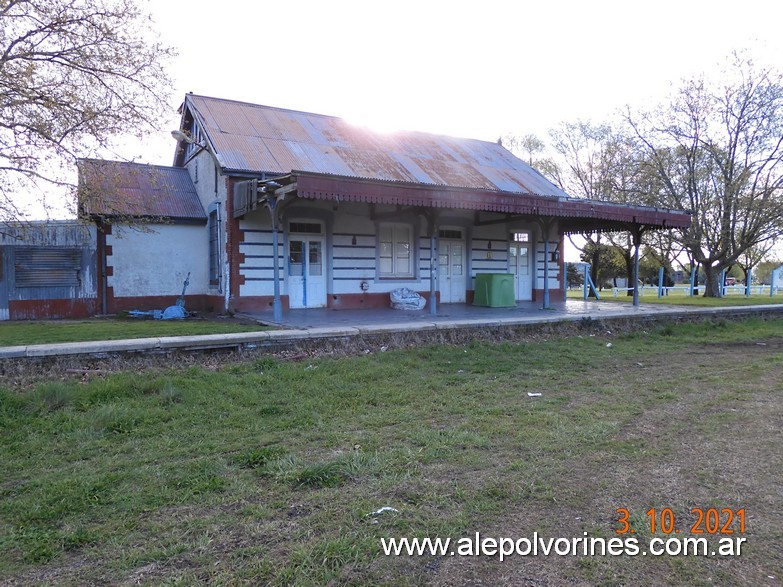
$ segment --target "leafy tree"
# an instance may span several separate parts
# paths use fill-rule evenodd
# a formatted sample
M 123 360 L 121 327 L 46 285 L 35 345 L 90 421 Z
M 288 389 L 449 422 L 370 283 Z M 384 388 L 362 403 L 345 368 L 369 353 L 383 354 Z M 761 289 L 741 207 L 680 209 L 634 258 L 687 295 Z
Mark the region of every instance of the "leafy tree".
M 584 283 L 584 279 L 583 272 L 580 270 L 578 265 L 574 263 L 566 263 L 566 283 L 568 288 L 572 288 L 581 287 Z
M 578 121 L 571 123 L 563 123 L 557 128 L 550 130 L 550 136 L 552 147 L 558 158 L 558 164 L 546 167 L 541 171 L 572 196 L 605 201 L 612 194 L 614 166 L 612 162 L 616 152 L 616 140 L 611 127 L 607 124 L 594 124 L 588 121 Z M 572 243 L 581 253 L 582 260 L 590 264 L 590 277 L 598 288 L 602 287 L 607 271 L 607 263 L 612 264 L 601 257 L 609 250 L 603 232 L 581 234 L 585 242 L 579 243 L 569 236 Z
M 114 137 L 132 135 L 140 137 L 157 126 L 168 106 L 171 86 L 163 68 L 174 53 L 151 37 L 149 20 L 134 0 L 0 0 L 0 220 L 19 220 L 24 213 L 17 199 L 20 194 L 33 194 L 44 204 L 47 192 L 74 188 L 71 177 L 76 158 L 93 156 L 110 147 Z
M 742 271 L 741 279 L 744 284 L 746 282 L 748 274 L 765 259 L 776 244 L 776 239 L 770 239 L 755 246 L 749 248 L 739 256 L 735 266 L 740 268 Z
M 760 262 L 757 266 L 755 274 L 756 282 L 760 284 L 770 284 L 771 280 L 771 274 L 774 269 L 783 265 L 783 261 L 775 259 L 776 260 L 769 260 Z
M 639 277 L 645 284 L 652 285 L 658 285 L 659 273 L 660 268 L 664 267 L 664 286 L 669 287 L 674 285 L 674 271 L 670 259 L 662 255 L 654 246 L 644 245 L 640 257 Z
M 780 235 L 783 225 L 783 76 L 772 69 L 757 69 L 750 61 L 737 58 L 720 84 L 698 79 L 685 82 L 668 106 L 651 113 L 638 114 L 628 113 L 626 119 L 647 155 L 642 162 L 660 178 L 660 197 L 666 207 L 691 210 L 692 226 L 676 236 L 688 253 L 692 261 L 702 266 L 706 281 L 706 296 L 717 297 L 721 292 L 719 278 L 721 271 L 736 263 L 747 251 Z
M 606 243 L 587 242 L 584 247 L 580 256 L 581 260 L 591 264 L 591 278 L 599 291 L 605 287 L 611 287 L 617 278 L 625 275 L 625 265 L 620 251 L 615 247 Z M 596 275 L 595 279 L 592 274 Z
M 545 156 L 546 150 L 546 143 L 534 134 L 528 134 L 520 136 L 509 133 L 499 138 L 497 143 L 514 153 L 532 167 L 540 172 L 548 178 L 556 178 L 559 170 L 555 162 L 550 157 Z
M 657 179 L 637 163 L 641 155 L 637 143 L 621 130 L 607 123 L 598 124 L 580 121 L 575 123 L 565 123 L 550 132 L 554 148 L 563 163 L 559 174 L 554 179 L 569 193 L 578 197 L 628 204 L 650 204 L 651 193 L 649 184 Z M 632 283 L 635 247 L 632 236 L 626 232 L 596 232 L 582 235 L 590 254 L 591 278 L 598 279 L 597 268 L 604 265 L 599 256 L 609 249 L 597 245 L 607 243 L 611 245 L 612 257 L 607 263 L 620 263 L 624 268 L 624 273 Z M 628 290 L 627 295 L 632 296 L 633 292 Z

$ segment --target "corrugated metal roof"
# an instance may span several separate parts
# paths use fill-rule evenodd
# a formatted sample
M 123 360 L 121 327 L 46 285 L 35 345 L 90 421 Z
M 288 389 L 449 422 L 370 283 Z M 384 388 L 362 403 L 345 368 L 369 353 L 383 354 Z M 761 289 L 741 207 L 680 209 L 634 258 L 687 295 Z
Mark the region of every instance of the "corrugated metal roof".
M 194 186 L 186 169 L 115 161 L 83 159 L 78 162 L 79 174 L 79 203 L 82 214 L 111 217 L 137 217 L 166 219 L 176 221 L 206 221 L 206 216 Z
M 333 175 L 294 171 L 289 179 L 296 182 L 298 195 L 303 198 L 342 201 L 350 201 L 473 210 L 512 214 L 560 218 L 560 227 L 564 232 L 602 229 L 627 230 L 631 224 L 652 227 L 687 227 L 690 222 L 689 216 L 681 212 L 651 207 L 625 205 L 581 199 L 525 194 L 516 194 L 494 190 L 455 188 L 448 186 L 430 186 L 421 184 L 350 178 Z
M 335 117 L 188 94 L 185 103 L 203 128 L 228 171 L 277 174 L 283 174 L 296 170 L 368 179 L 375 179 L 457 187 L 565 197 L 565 193 L 525 163 L 496 143 L 415 132 L 377 133 Z

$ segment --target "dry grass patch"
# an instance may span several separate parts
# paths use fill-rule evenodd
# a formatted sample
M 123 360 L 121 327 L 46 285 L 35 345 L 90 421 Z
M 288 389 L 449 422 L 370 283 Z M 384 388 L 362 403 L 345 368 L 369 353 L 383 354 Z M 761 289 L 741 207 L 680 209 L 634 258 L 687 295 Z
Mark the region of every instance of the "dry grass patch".
M 293 362 L 271 357 L 245 357 L 201 367 L 195 358 L 180 367 L 110 373 L 84 382 L 67 380 L 0 389 L 0 582 L 11 584 L 218 585 L 764 585 L 783 575 L 780 550 L 783 504 L 781 439 L 783 362 L 780 321 L 667 326 L 644 333 L 612 334 L 575 325 L 575 337 L 532 344 L 513 341 L 424 346 L 342 357 L 315 356 Z M 489 536 L 520 538 L 536 532 L 545 537 L 614 536 L 618 507 L 628 507 L 641 539 L 650 539 L 644 511 L 669 506 L 684 521 L 693 507 L 747 508 L 747 548 L 741 557 L 516 557 L 502 561 L 484 557 L 383 557 L 380 538 Z M 370 515 L 384 505 L 399 511 Z

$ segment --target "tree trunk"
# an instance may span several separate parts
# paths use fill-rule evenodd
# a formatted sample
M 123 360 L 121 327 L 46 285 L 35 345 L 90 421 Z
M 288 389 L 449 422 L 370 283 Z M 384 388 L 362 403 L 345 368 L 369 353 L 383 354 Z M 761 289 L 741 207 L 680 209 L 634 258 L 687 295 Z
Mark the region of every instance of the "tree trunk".
M 714 298 L 722 297 L 722 284 L 720 282 L 720 277 L 723 270 L 706 264 L 703 267 L 705 275 L 705 290 L 704 297 L 716 297 Z
M 596 246 L 593 251 L 591 261 L 590 272 L 590 276 L 592 280 L 596 290 L 600 290 L 601 288 L 598 282 L 598 276 L 600 257 L 600 252 Z M 590 289 L 588 297 L 596 298 L 596 294 L 594 290 Z
M 627 283 L 626 288 L 634 288 L 634 258 L 632 254 L 628 253 L 623 255 L 626 267 Z M 626 289 L 626 296 L 633 297 L 633 289 Z

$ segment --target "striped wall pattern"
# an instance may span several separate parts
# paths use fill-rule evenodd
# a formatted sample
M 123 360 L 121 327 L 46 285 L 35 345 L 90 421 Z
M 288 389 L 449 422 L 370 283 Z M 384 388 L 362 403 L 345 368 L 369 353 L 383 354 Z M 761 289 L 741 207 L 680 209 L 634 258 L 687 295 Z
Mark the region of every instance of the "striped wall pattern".
M 361 294 L 363 281 L 367 283 L 366 293 L 386 293 L 401 286 L 421 291 L 429 289 L 430 271 L 430 240 L 419 227 L 413 258 L 417 271 L 417 279 L 377 280 L 377 236 L 374 232 L 374 225 L 362 218 L 337 216 L 333 224 L 332 233 L 323 235 L 325 272 L 328 294 Z M 273 292 L 272 230 L 268 223 L 244 219 L 239 222 L 243 239 L 239 246 L 239 252 L 244 256 L 240 265 L 240 275 L 244 277 L 244 283 L 240 285 L 240 296 L 271 296 Z M 504 226 L 479 227 L 471 238 L 465 238 L 468 279 L 466 287 L 473 290 L 473 279 L 477 273 L 508 273 L 508 245 L 507 230 Z M 279 273 L 282 293 L 286 294 L 287 248 L 287 235 L 281 230 L 278 235 L 279 243 Z M 544 241 L 534 242 L 535 258 L 534 289 L 543 289 Z M 550 288 L 558 288 L 560 283 L 559 263 L 549 260 Z M 550 241 L 550 251 L 554 251 L 559 242 Z M 331 222 L 324 222 L 325 228 L 329 232 Z
M 244 255 L 244 260 L 240 265 L 240 274 L 244 276 L 246 282 L 240 286 L 240 296 L 253 296 L 272 295 L 274 274 L 273 265 L 273 234 L 272 229 L 243 227 L 249 223 L 241 222 L 240 227 L 244 240 L 239 243 L 239 252 Z M 279 276 L 282 284 L 285 277 L 285 255 L 286 245 L 284 232 L 279 231 L 278 235 L 279 251 L 278 249 Z
M 548 246 L 550 255 L 550 259 L 545 259 L 544 241 L 538 241 L 536 244 L 536 253 L 535 257 L 536 267 L 536 278 L 534 287 L 537 289 L 544 289 L 544 268 L 548 262 L 549 280 L 549 289 L 559 289 L 560 287 L 559 263 L 551 260 L 551 253 L 557 249 L 558 241 L 550 241 Z
M 478 273 L 504 273 L 508 272 L 508 241 L 504 239 L 473 238 L 470 251 L 470 258 L 471 264 L 469 269 L 472 278 Z

